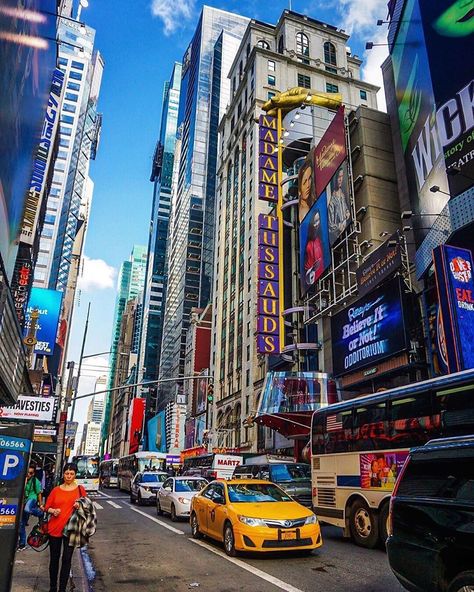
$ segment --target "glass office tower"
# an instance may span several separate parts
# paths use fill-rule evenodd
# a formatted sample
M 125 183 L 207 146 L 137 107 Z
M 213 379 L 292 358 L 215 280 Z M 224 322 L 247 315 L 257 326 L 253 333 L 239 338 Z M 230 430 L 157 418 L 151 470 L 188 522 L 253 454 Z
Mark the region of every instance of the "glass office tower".
M 168 273 L 168 288 L 165 307 L 159 377 L 164 378 L 183 376 L 186 338 L 191 308 L 206 305 L 210 299 L 212 280 L 213 256 L 215 185 L 218 127 L 227 100 L 222 100 L 225 94 L 229 99 L 230 87 L 221 57 L 228 43 L 234 45 L 241 40 L 249 22 L 249 18 L 204 6 L 196 31 L 183 59 L 178 125 L 180 136 L 180 155 L 176 187 L 172 202 L 172 221 L 170 225 L 167 259 Z M 160 386 L 158 394 L 158 409 L 163 409 L 176 391 L 177 385 Z M 219 79 L 219 86 L 212 84 Z

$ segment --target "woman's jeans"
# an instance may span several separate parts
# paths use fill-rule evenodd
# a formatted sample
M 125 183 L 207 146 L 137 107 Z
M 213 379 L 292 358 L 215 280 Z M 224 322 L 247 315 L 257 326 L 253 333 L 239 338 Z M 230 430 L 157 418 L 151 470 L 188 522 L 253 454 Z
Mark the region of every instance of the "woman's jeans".
M 50 558 L 49 572 L 50 576 L 50 592 L 57 592 L 58 588 L 57 588 L 59 565 L 61 554 L 61 547 L 62 549 L 62 560 L 59 581 L 59 592 L 66 592 L 66 588 L 70 574 L 72 557 L 74 551 L 74 547 L 68 545 L 68 537 L 53 537 L 49 536 Z
M 26 546 L 26 528 L 30 515 L 41 517 L 43 513 L 39 507 L 36 499 L 28 499 L 24 507 L 20 523 L 19 542 L 19 546 Z

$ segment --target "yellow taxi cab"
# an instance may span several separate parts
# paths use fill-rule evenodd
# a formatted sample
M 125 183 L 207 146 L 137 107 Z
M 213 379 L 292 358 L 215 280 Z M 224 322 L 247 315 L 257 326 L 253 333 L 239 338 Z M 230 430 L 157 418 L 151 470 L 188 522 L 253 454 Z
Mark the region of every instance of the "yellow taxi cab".
M 198 539 L 205 535 L 224 543 L 225 552 L 230 556 L 235 556 L 238 551 L 265 552 L 287 550 L 303 550 L 309 552 L 323 545 L 319 523 L 314 513 L 294 500 L 284 491 L 276 485 L 268 481 L 249 479 L 239 479 L 224 481 L 213 481 L 192 499 L 190 521 L 193 538 Z

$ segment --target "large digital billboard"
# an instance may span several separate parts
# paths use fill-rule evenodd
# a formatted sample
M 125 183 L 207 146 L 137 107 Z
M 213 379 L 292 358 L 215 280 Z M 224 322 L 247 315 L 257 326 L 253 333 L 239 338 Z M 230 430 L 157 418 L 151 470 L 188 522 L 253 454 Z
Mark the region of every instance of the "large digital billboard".
M 34 346 L 34 353 L 46 355 L 50 356 L 54 353 L 57 331 L 62 300 L 62 293 L 58 291 L 39 288 L 32 288 L 25 318 L 24 336 L 28 335 L 31 323 L 31 313 L 36 309 L 39 314 L 36 326 L 36 342 Z
M 56 41 L 56 0 L 2 0 L 0 15 L 0 140 L 0 252 L 10 280 L 13 270 L 17 248 L 16 241 L 20 229 L 26 193 L 31 176 L 34 150 L 38 143 L 44 118 L 53 71 L 56 65 L 57 48 Z
M 339 376 L 376 363 L 401 351 L 406 348 L 406 338 L 400 282 L 399 278 L 394 278 L 331 318 L 331 327 L 333 354 L 333 375 Z
M 312 207 L 300 225 L 299 233 L 300 241 L 300 282 L 302 295 L 305 295 L 310 289 L 314 287 L 317 281 L 322 275 L 331 262 L 328 227 L 328 213 L 326 193 L 325 191 Z
M 412 209 L 417 215 L 414 219 L 417 243 L 421 241 L 431 227 L 435 215 L 441 212 L 450 195 L 455 196 L 472 185 L 474 176 L 473 139 L 474 120 L 472 106 L 474 88 L 472 60 L 467 57 L 474 54 L 474 28 L 472 24 L 472 3 L 460 1 L 438 3 L 431 0 L 407 0 L 399 22 L 398 29 L 392 49 L 392 58 L 401 140 L 405 161 Z M 446 167 L 456 166 L 455 175 L 446 176 Z M 442 191 L 429 191 L 432 186 L 439 186 Z
M 332 178 L 347 156 L 345 140 L 344 113 L 344 106 L 341 106 L 338 110 L 332 121 L 314 151 L 314 182 L 316 199 L 324 191 Z
M 342 233 L 346 230 L 351 221 L 350 202 L 349 175 L 348 164 L 347 158 L 336 171 L 327 187 L 328 222 L 329 238 L 330 245 L 333 246 Z

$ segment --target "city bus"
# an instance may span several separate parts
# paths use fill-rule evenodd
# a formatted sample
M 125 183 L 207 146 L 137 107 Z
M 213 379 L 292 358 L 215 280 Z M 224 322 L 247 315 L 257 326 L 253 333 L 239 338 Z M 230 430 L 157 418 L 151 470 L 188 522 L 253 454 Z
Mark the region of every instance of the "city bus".
M 391 491 L 411 447 L 422 445 L 434 438 L 474 434 L 474 370 L 468 370 L 334 404 L 315 411 L 312 418 L 311 439 L 312 492 L 313 508 L 320 520 L 344 529 L 345 536 L 349 536 L 360 546 L 371 548 L 387 539 L 387 523 Z
M 77 464 L 78 470 L 76 477 L 76 481 L 78 485 L 82 485 L 87 492 L 97 492 L 99 489 L 99 465 L 100 459 L 98 455 L 78 455 L 73 457 L 72 462 Z
M 166 467 L 166 453 L 145 451 L 147 452 L 139 452 L 126 456 L 120 458 L 118 462 L 118 486 L 120 490 L 131 492 L 131 482 L 136 473 L 151 470 L 160 470 L 164 471 Z
M 109 459 L 101 462 L 99 467 L 100 477 L 100 486 L 107 488 L 113 487 L 117 487 L 118 483 L 118 459 Z

